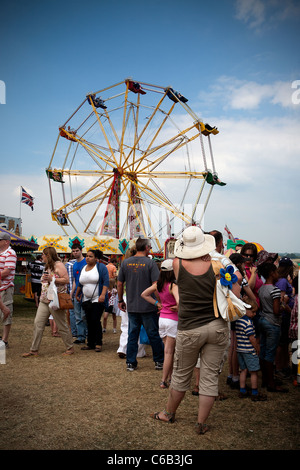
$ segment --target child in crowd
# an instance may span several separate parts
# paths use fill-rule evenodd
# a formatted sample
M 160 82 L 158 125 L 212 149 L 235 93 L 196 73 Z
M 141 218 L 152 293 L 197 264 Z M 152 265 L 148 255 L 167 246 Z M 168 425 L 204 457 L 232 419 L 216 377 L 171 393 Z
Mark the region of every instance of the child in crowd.
M 112 313 L 113 321 L 113 333 L 117 333 L 117 321 L 116 314 L 114 310 L 114 307 L 117 294 L 116 281 L 115 279 L 111 278 L 109 280 L 108 296 L 109 300 L 109 305 L 106 312 L 104 312 L 103 321 L 103 333 L 106 333 L 108 315 Z
M 258 308 L 256 301 L 252 299 L 244 297 L 244 301 L 252 307 L 246 310 L 246 315 L 236 321 L 237 352 L 239 365 L 241 370 L 240 375 L 240 390 L 239 397 L 242 398 L 249 396 L 246 387 L 246 383 L 247 373 L 250 372 L 251 382 L 251 401 L 263 401 L 267 400 L 267 396 L 258 392 L 258 371 L 260 370 L 259 355 L 259 345 L 256 339 L 255 329 L 253 323 L 253 319 Z
M 281 312 L 280 308 L 281 298 L 281 292 L 279 288 L 274 285 L 278 279 L 278 271 L 276 266 L 272 263 L 265 263 L 258 267 L 258 274 L 264 277 L 265 282 L 260 288 L 258 292 L 260 301 L 261 309 L 259 324 L 260 332 L 260 360 L 262 375 L 263 385 L 267 387 L 267 391 L 272 392 L 278 392 L 285 393 L 289 391 L 276 384 L 274 374 L 274 363 L 276 355 L 276 351 L 279 343 L 281 331 Z
M 173 262 L 170 258 L 162 262 L 159 278 L 157 282 L 143 292 L 140 296 L 153 305 L 157 305 L 159 312 L 159 333 L 164 343 L 164 359 L 162 380 L 160 384 L 160 388 L 167 388 L 172 375 L 174 355 L 178 321 L 178 305 L 179 301 L 178 294 L 178 288 L 175 282 L 175 277 L 173 269 Z M 156 299 L 152 296 L 155 295 Z

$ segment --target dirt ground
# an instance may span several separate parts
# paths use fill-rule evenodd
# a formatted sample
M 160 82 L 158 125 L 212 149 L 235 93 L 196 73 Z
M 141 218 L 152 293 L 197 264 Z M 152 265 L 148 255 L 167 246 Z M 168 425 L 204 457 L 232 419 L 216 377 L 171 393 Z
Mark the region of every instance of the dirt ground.
M 160 389 L 161 371 L 155 371 L 150 349 L 147 345 L 147 357 L 140 359 L 136 372 L 127 372 L 124 358 L 120 359 L 117 354 L 119 335 L 120 318 L 118 318 L 118 334 L 113 334 L 111 316 L 108 322 L 108 332 L 104 334 L 103 352 L 99 353 L 92 351 L 82 351 L 76 344 L 76 353 L 70 357 L 63 356 L 64 346 L 61 338 L 52 337 L 50 327 L 46 327 L 39 356 L 25 359 L 20 356 L 30 348 L 35 310 L 33 302 L 24 300 L 16 295 L 14 320 L 6 353 L 6 364 L 0 364 L 1 381 L 0 450 L 113 450 L 127 451 L 142 450 L 156 451 L 229 450 L 299 450 L 299 387 L 293 386 L 291 381 L 286 383 L 289 389 L 289 394 L 268 394 L 268 401 L 255 403 L 248 399 L 238 399 L 238 393 L 226 385 L 227 365 L 220 376 L 220 390 L 228 396 L 228 400 L 216 402 L 208 421 L 211 426 L 211 431 L 202 436 L 196 435 L 194 426 L 197 418 L 197 397 L 188 392 L 178 410 L 175 424 L 167 424 L 155 421 L 148 415 L 152 412 L 165 408 L 168 391 Z

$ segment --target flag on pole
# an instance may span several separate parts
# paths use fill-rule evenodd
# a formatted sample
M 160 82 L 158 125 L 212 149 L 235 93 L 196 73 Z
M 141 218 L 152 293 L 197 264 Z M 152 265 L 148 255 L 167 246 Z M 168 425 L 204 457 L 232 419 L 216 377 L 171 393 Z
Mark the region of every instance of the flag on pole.
M 27 204 L 30 208 L 31 206 L 31 210 L 33 210 L 33 206 L 34 204 L 33 199 L 34 199 L 22 186 L 21 188 L 21 203 Z
M 224 229 L 227 234 L 227 236 L 230 240 L 234 241 L 235 240 L 233 235 L 227 226 L 226 224 L 224 228 Z

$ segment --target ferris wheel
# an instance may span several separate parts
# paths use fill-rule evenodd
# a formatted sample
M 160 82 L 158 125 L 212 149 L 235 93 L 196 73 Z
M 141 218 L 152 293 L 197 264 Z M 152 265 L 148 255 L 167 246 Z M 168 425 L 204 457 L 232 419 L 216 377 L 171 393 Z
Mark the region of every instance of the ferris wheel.
M 216 172 L 210 136 L 218 134 L 218 129 L 202 122 L 187 104 L 189 100 L 169 86 L 159 86 L 134 80 L 130 78 L 95 92 L 88 93 L 84 100 L 59 129 L 57 140 L 46 172 L 49 184 L 52 219 L 58 223 L 66 234 L 70 231 L 98 235 L 107 235 L 118 238 L 134 238 L 140 236 L 151 238 L 156 244 L 157 250 L 161 249 L 160 235 L 164 226 L 169 236 L 173 220 L 180 220 L 183 227 L 192 224 L 200 225 L 214 185 L 226 185 L 220 181 Z

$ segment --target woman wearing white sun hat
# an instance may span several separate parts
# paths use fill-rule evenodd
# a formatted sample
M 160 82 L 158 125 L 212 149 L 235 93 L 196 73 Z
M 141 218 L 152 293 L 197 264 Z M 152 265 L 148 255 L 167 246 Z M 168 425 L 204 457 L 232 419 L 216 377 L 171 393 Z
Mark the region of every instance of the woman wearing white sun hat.
M 177 336 L 173 372 L 169 396 L 166 410 L 152 414 L 153 419 L 168 422 L 175 422 L 175 413 L 187 390 L 189 390 L 194 368 L 200 353 L 201 363 L 199 389 L 199 400 L 198 419 L 196 429 L 198 434 L 204 434 L 208 429 L 206 422 L 218 393 L 218 384 L 219 368 L 225 351 L 228 346 L 229 332 L 227 323 L 220 317 L 216 318 L 214 314 L 213 297 L 216 280 L 209 253 L 215 249 L 215 240 L 213 236 L 203 233 L 199 227 L 191 226 L 184 230 L 181 238 L 175 242 L 175 258 L 173 262 L 173 268 L 177 281 L 179 293 L 178 330 Z

